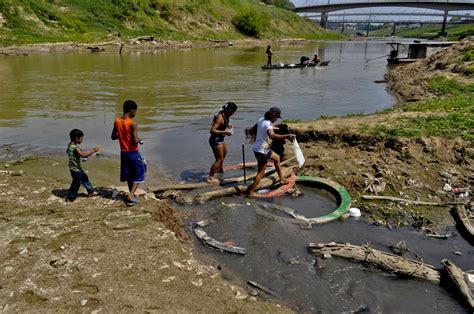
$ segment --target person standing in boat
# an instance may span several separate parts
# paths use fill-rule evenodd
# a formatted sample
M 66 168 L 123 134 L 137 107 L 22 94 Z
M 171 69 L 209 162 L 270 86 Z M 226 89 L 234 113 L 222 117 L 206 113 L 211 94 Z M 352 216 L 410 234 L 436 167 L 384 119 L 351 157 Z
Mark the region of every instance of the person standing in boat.
M 227 145 L 225 141 L 225 136 L 231 136 L 233 133 L 233 126 L 229 122 L 230 117 L 235 113 L 237 109 L 237 105 L 232 102 L 227 102 L 222 108 L 219 112 L 215 114 L 213 119 L 213 123 L 210 130 L 211 135 L 209 139 L 209 143 L 212 149 L 215 159 L 215 160 L 211 167 L 209 175 L 207 179 L 207 183 L 216 183 L 220 181 L 214 176 L 218 172 L 223 172 L 223 163 L 225 158 L 227 154 Z
M 267 61 L 267 65 L 268 67 L 272 67 L 272 57 L 273 53 L 271 49 L 271 47 L 272 46 L 268 45 L 266 51 L 267 56 L 268 60 Z
M 256 140 L 254 146 L 254 152 L 258 165 L 258 171 L 253 183 L 247 188 L 247 196 L 251 197 L 256 195 L 255 190 L 258 185 L 265 174 L 265 169 L 270 159 L 274 162 L 274 165 L 280 179 L 281 184 L 287 183 L 287 180 L 283 177 L 280 165 L 280 156 L 276 153 L 272 151 L 270 142 L 273 140 L 279 140 L 292 139 L 296 136 L 292 134 L 279 135 L 274 132 L 274 125 L 279 118 L 281 118 L 281 110 L 277 107 L 272 107 L 265 113 L 264 117 L 260 118 L 257 123 L 257 127 Z

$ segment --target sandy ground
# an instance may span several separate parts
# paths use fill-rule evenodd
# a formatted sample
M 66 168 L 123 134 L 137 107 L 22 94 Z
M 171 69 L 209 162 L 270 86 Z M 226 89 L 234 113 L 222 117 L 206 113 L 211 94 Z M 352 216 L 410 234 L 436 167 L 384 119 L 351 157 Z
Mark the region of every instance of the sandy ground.
M 1 163 L 0 186 L 0 312 L 123 312 L 188 312 L 192 311 L 213 312 L 290 312 L 287 308 L 250 296 L 246 287 L 224 280 L 215 262 L 199 262 L 194 256 L 194 250 L 182 228 L 181 216 L 166 201 L 154 199 L 152 195 L 140 197 L 140 205 L 128 209 L 114 191 L 112 186 L 117 186 L 118 160 L 104 158 L 93 158 L 85 164 L 91 180 L 98 190 L 100 195 L 90 198 L 82 194 L 77 203 L 65 203 L 63 199 L 70 183 L 66 158 L 50 157 L 30 157 L 5 164 Z

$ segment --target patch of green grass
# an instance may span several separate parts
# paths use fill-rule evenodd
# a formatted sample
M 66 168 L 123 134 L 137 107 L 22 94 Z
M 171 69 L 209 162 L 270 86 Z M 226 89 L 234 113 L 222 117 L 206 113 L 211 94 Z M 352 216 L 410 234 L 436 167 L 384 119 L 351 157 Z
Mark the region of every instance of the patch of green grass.
M 465 61 L 474 61 L 474 45 L 470 45 L 463 54 L 463 56 L 462 60 Z
M 286 124 L 297 123 L 301 123 L 304 121 L 301 119 L 284 119 L 283 118 L 282 123 Z
M 427 87 L 430 91 L 435 93 L 439 95 L 446 95 L 450 94 L 452 95 L 462 93 L 470 93 L 474 92 L 474 84 L 464 84 L 453 79 L 449 79 L 445 77 L 437 75 L 433 77 L 428 83 Z
M 464 68 L 462 72 L 465 76 L 471 77 L 474 76 L 474 66 L 470 66 L 465 68 Z
M 353 117 L 361 117 L 366 115 L 363 113 L 350 113 L 345 116 L 346 117 L 350 118 Z
M 459 94 L 452 96 L 406 105 L 401 107 L 402 111 L 421 112 L 418 116 L 400 118 L 388 125 L 378 125 L 371 128 L 367 127 L 363 128 L 361 126 L 360 131 L 367 132 L 376 135 L 380 135 L 394 137 L 413 137 L 417 138 L 431 136 L 436 136 L 448 138 L 454 138 L 459 137 L 474 142 L 474 134 L 471 133 L 474 128 L 474 93 L 467 94 Z M 425 115 L 427 112 L 432 114 Z
M 453 96 L 444 98 L 439 98 L 426 101 L 407 104 L 401 107 L 402 111 L 433 112 L 452 112 L 456 111 L 460 112 L 464 111 L 466 112 L 470 112 L 474 110 L 474 95 L 472 94 L 467 95 L 463 94 L 458 94 Z
M 388 108 L 384 108 L 381 112 L 386 114 L 394 112 L 394 107 L 386 107 Z

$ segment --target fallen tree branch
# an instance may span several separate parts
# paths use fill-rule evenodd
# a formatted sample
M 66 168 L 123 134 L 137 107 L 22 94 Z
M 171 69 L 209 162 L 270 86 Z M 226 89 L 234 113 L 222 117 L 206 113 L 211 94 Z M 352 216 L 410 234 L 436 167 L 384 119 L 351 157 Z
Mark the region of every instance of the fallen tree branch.
M 427 280 L 436 283 L 440 283 L 440 273 L 435 267 L 421 262 L 371 248 L 369 245 L 359 246 L 348 244 L 339 244 L 334 242 L 326 244 L 310 243 L 308 249 L 312 254 L 321 255 L 325 253 L 362 262 L 366 262 L 377 266 L 380 268 L 395 274 L 407 276 Z
M 367 200 L 385 200 L 394 202 L 398 202 L 416 205 L 440 206 L 450 206 L 454 205 L 463 204 L 461 203 L 456 202 L 446 203 L 428 202 L 422 201 L 418 201 L 400 198 L 395 197 L 383 196 L 365 195 L 361 195 L 362 199 Z

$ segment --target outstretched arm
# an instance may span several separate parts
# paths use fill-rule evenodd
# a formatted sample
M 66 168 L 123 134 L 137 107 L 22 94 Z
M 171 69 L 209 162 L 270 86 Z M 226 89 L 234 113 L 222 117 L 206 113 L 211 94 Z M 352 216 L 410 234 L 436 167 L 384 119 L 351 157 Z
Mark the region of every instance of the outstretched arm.
M 92 150 L 85 152 L 84 152 L 78 147 L 75 148 L 74 153 L 79 156 L 83 158 L 86 158 L 90 156 L 95 153 L 100 151 L 100 146 L 95 146 Z
M 271 139 L 288 139 L 290 140 L 294 138 L 296 136 L 293 134 L 289 134 L 281 135 L 274 133 L 274 129 L 273 128 L 268 130 L 268 134 Z

